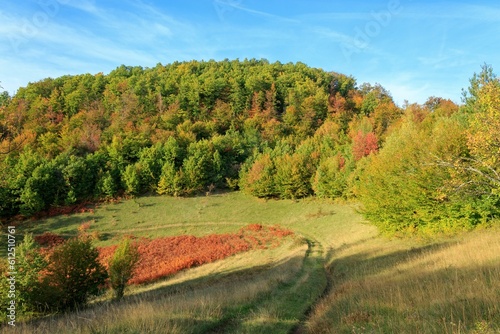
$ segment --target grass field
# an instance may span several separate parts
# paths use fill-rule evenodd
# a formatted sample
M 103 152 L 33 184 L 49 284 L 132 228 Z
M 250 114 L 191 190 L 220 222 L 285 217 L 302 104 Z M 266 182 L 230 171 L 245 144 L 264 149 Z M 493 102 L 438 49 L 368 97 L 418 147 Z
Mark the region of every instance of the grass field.
M 354 206 L 315 199 L 295 201 L 264 201 L 237 192 L 193 198 L 144 197 L 101 206 L 90 212 L 24 223 L 18 227 L 18 234 L 29 232 L 40 234 L 48 230 L 68 236 L 76 235 L 78 226 L 90 221 L 90 231 L 99 235 L 98 247 L 114 244 L 124 235 L 155 237 L 187 234 L 199 236 L 215 233 L 234 232 L 249 224 L 279 225 L 294 231 L 296 236 L 287 240 L 278 248 L 252 251 L 181 272 L 166 280 L 148 285 L 130 287 L 121 303 L 109 301 L 109 296 L 99 297 L 88 309 L 72 314 L 54 316 L 16 327 L 15 333 L 496 333 L 500 331 L 500 231 L 496 229 L 481 230 L 463 235 L 435 240 L 390 240 L 378 236 L 377 230 L 357 213 Z

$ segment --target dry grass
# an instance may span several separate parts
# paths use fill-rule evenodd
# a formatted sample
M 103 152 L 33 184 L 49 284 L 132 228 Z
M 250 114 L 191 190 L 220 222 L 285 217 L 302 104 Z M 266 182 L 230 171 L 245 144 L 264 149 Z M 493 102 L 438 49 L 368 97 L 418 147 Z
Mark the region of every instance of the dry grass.
M 42 319 L 31 324 L 18 325 L 13 333 L 150 333 L 188 333 L 205 332 L 222 325 L 233 312 L 239 312 L 239 309 L 270 293 L 280 285 L 292 281 L 301 269 L 307 246 L 291 241 L 275 249 L 266 251 L 262 250 L 238 255 L 234 257 L 184 272 L 170 280 L 133 289 L 121 303 L 102 301 L 87 309 L 79 312 Z
M 343 247 L 333 254 L 329 267 L 333 282 L 333 287 L 330 293 L 316 306 L 315 311 L 308 322 L 308 330 L 313 333 L 494 333 L 500 332 L 500 230 L 489 230 L 475 232 L 452 240 L 442 241 L 431 245 L 409 246 L 407 242 L 389 241 L 377 238 Z

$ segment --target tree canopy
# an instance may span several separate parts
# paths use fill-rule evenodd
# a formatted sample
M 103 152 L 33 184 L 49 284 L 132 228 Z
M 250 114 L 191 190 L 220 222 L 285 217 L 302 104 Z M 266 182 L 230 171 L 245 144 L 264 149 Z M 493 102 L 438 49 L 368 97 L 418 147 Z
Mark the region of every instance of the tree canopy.
M 176 196 L 191 195 L 224 188 L 239 189 L 259 197 L 296 198 L 314 196 L 360 200 L 368 217 L 391 233 L 426 228 L 467 228 L 496 217 L 498 204 L 498 112 L 500 84 L 490 67 L 484 65 L 481 73 L 473 76 L 469 89 L 464 91 L 464 106 L 459 106 L 449 100 L 433 96 L 424 104 L 396 106 L 389 92 L 379 84 L 357 84 L 353 77 L 309 67 L 302 63 L 271 63 L 266 60 L 246 59 L 240 60 L 178 62 L 147 68 L 122 65 L 108 74 L 86 74 L 45 79 L 22 88 L 12 97 L 7 94 L 0 95 L 0 170 L 4 176 L 0 182 L 0 216 L 7 217 L 21 213 L 29 215 L 63 205 L 124 195 L 134 196 L 149 192 Z

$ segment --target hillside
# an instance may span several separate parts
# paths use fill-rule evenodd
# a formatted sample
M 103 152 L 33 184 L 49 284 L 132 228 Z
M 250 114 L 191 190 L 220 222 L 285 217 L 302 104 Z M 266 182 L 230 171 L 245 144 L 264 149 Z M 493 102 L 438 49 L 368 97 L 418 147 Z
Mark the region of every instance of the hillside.
M 499 208 L 498 124 L 500 85 L 492 69 L 485 65 L 480 74 L 474 74 L 464 95 L 464 105 L 458 106 L 448 100 L 432 97 L 423 105 L 396 106 L 387 90 L 379 85 L 357 84 L 354 78 L 309 67 L 302 63 L 284 64 L 252 59 L 241 61 L 202 61 L 180 62 L 148 68 L 122 66 L 108 74 L 65 76 L 33 83 L 19 90 L 14 97 L 3 96 L 0 108 L 0 170 L 4 176 L 0 182 L 0 216 L 7 218 L 21 214 L 27 216 L 57 210 L 62 206 L 154 192 L 174 196 L 189 196 L 221 189 L 239 189 L 257 197 L 291 199 L 311 196 L 360 200 L 366 215 L 387 234 L 430 234 L 469 230 L 495 221 Z
M 249 224 L 279 225 L 294 231 L 297 236 L 277 248 L 253 251 L 184 271 L 157 283 L 129 288 L 122 303 L 112 303 L 102 296 L 89 309 L 37 321 L 34 325 L 18 325 L 16 333 L 92 332 L 113 333 L 131 332 L 172 333 L 291 333 L 364 333 L 368 332 L 471 333 L 493 333 L 500 330 L 499 305 L 499 270 L 500 234 L 498 229 L 490 229 L 439 240 L 391 240 L 379 236 L 375 228 L 362 219 L 352 206 L 332 203 L 326 200 L 260 200 L 241 193 L 232 193 L 190 198 L 146 197 L 101 206 L 90 212 L 35 221 L 21 230 L 38 234 L 48 230 L 64 235 L 75 235 L 80 224 L 91 221 L 89 232 L 98 232 L 102 238 L 96 245 L 110 245 L 125 234 L 148 237 L 189 234 L 201 236 L 213 233 L 234 232 Z

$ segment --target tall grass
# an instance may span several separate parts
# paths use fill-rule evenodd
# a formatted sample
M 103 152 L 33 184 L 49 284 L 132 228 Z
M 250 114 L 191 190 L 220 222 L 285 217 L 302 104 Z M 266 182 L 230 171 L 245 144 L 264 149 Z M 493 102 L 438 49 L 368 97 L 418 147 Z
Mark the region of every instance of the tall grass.
M 381 239 L 372 239 L 362 243 L 339 249 L 332 258 L 328 268 L 332 277 L 333 287 L 328 295 L 316 307 L 307 324 L 308 330 L 313 333 L 493 333 L 500 332 L 500 234 L 498 230 L 488 230 L 476 232 L 450 240 L 424 245 L 408 247 L 407 242 L 388 241 Z
M 202 333 L 220 327 L 226 327 L 225 323 L 240 314 L 248 313 L 254 305 L 256 300 L 264 300 L 274 291 L 294 281 L 301 270 L 307 246 L 302 243 L 289 242 L 271 251 L 260 251 L 243 254 L 198 268 L 190 272 L 185 272 L 175 279 L 155 284 L 149 287 L 137 288 L 128 293 L 122 302 L 101 301 L 85 310 L 70 314 L 58 315 L 18 326 L 12 333 L 165 333 Z M 259 252 L 260 259 L 252 259 Z

